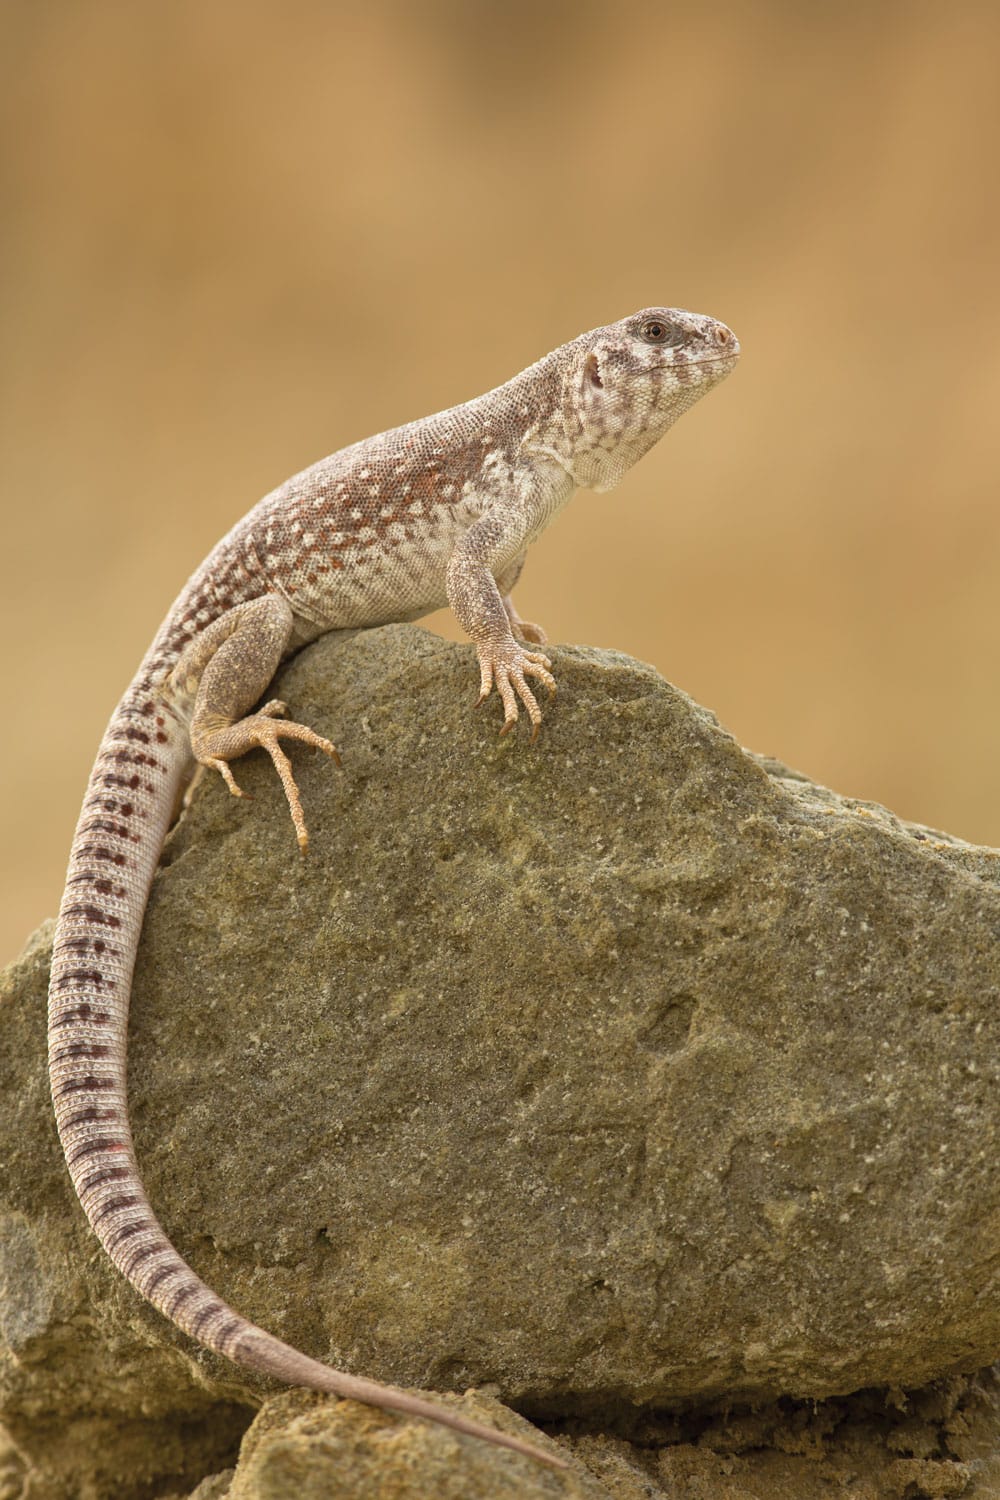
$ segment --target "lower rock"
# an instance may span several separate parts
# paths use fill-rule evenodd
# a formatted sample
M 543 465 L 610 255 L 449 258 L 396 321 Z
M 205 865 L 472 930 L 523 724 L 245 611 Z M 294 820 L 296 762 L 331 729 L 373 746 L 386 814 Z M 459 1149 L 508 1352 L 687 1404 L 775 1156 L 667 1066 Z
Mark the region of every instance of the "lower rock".
M 308 860 L 298 857 L 280 789 L 263 754 L 241 762 L 242 804 L 206 779 L 168 845 L 140 947 L 130 1039 L 130 1096 L 140 1160 L 152 1200 L 178 1247 L 227 1300 L 312 1354 L 368 1375 L 434 1390 L 489 1384 L 528 1414 L 620 1424 L 641 1408 L 833 1395 L 866 1386 L 909 1386 L 988 1363 L 1000 1348 L 1000 1183 L 993 1168 L 1000 1144 L 1000 857 L 830 793 L 739 748 L 711 717 L 645 667 L 609 652 L 557 652 L 560 693 L 536 747 L 467 712 L 475 678 L 473 654 L 407 626 L 320 641 L 285 668 L 274 690 L 343 751 L 343 772 L 306 753 L 295 756 L 313 839 Z M 56 1141 L 44 1068 L 45 939 L 3 979 L 0 1063 L 0 1406 L 16 1442 L 53 1468 L 74 1422 L 88 1422 L 87 1457 L 110 1472 L 117 1432 L 137 1471 L 188 1479 L 226 1466 L 264 1384 L 196 1348 L 139 1300 L 99 1251 L 72 1197 Z M 122 1493 L 95 1478 L 94 1495 Z
M 246 1435 L 227 1500 L 326 1500 L 335 1493 L 339 1500 L 367 1500 L 390 1495 L 396 1500 L 499 1500 L 607 1500 L 608 1492 L 580 1463 L 562 1473 L 545 1467 L 536 1461 L 457 1434 L 427 1422 L 406 1420 L 350 1402 L 333 1402 L 323 1397 L 290 1393 L 270 1399 Z M 544 1445 L 538 1432 L 494 1400 L 471 1393 L 462 1399 L 442 1398 L 465 1415 Z

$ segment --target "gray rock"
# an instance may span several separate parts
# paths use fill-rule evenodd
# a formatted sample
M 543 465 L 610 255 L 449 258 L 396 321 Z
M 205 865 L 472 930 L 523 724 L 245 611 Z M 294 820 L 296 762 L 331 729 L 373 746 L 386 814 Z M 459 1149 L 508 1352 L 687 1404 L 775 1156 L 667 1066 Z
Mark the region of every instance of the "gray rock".
M 290 1391 L 268 1401 L 245 1436 L 227 1500 L 329 1500 L 369 1500 L 386 1495 L 396 1500 L 573 1500 L 608 1500 L 611 1492 L 578 1461 L 567 1471 L 554 1471 L 529 1458 L 487 1446 L 423 1421 L 406 1421 L 371 1408 Z M 463 1399 L 441 1398 L 465 1415 L 537 1442 L 540 1436 L 530 1425 L 490 1398 L 472 1392 Z
M 130 1041 L 130 1101 L 147 1188 L 178 1248 L 229 1301 L 309 1353 L 376 1377 L 438 1390 L 488 1383 L 524 1411 L 611 1423 L 644 1406 L 833 1395 L 872 1385 L 910 1386 L 989 1362 L 1000 1348 L 1000 1186 L 997 1182 L 1000 854 L 902 823 L 883 809 L 842 798 L 738 747 L 710 716 L 644 666 L 613 653 L 564 648 L 555 653 L 560 692 L 533 748 L 523 732 L 498 741 L 496 701 L 474 714 L 473 653 L 407 626 L 321 640 L 284 670 L 279 691 L 296 715 L 339 743 L 344 769 L 293 749 L 313 844 L 302 860 L 269 762 L 256 753 L 237 768 L 253 803 L 232 800 L 216 777 L 204 780 L 169 844 L 141 946 Z M 264 1385 L 193 1347 L 129 1290 L 82 1226 L 59 1155 L 44 1076 L 45 941 L 5 975 L 0 1011 L 0 1216 L 0 1405 L 15 1440 L 64 1473 L 73 1432 L 107 1468 L 121 1455 L 188 1484 L 227 1466 Z

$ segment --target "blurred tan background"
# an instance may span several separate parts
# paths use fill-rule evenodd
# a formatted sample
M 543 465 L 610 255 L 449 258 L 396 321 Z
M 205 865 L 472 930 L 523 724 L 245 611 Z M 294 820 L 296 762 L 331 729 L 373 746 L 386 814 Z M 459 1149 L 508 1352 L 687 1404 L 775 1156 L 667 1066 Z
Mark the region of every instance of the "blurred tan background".
M 532 552 L 517 602 L 557 640 L 611 645 L 644 658 L 718 714 L 745 744 L 775 754 L 826 783 L 979 842 L 1000 843 L 1000 6 L 990 5 L 727 3 L 701 6 L 436 0 L 351 6 L 315 0 L 52 4 L 7 0 L 0 11 L 2 433 L 0 471 L 4 571 L 0 602 L 6 685 L 2 757 L 0 963 L 55 906 L 78 803 L 103 725 L 176 590 L 220 534 L 267 489 L 319 456 L 369 433 L 477 394 L 581 330 L 658 301 L 714 313 L 738 330 L 742 366 L 608 497 L 581 494 Z

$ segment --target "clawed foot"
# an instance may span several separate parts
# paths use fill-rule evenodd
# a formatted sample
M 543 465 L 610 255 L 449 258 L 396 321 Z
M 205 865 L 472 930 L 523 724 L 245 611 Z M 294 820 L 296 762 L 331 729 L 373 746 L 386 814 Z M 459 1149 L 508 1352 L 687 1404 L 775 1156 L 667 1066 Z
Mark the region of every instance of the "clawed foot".
M 512 729 L 518 718 L 517 697 L 521 699 L 532 725 L 532 743 L 536 739 L 542 715 L 536 699 L 526 680 L 528 676 L 536 678 L 544 684 L 551 696 L 556 692 L 556 685 L 549 669 L 552 663 L 543 653 L 527 651 L 513 640 L 499 645 L 491 643 L 477 647 L 481 670 L 481 689 L 477 707 L 488 698 L 495 684 L 504 706 L 505 718 L 500 734 L 505 735 Z
M 290 761 L 279 744 L 280 738 L 292 739 L 324 751 L 339 765 L 340 758 L 333 744 L 307 727 L 293 721 L 279 722 L 280 716 L 287 712 L 286 704 L 274 699 L 258 712 L 207 736 L 196 749 L 198 763 L 219 771 L 233 796 L 247 796 L 238 785 L 228 763 L 256 746 L 265 749 L 270 756 L 284 788 L 300 849 L 305 852 L 308 847 L 308 833 Z

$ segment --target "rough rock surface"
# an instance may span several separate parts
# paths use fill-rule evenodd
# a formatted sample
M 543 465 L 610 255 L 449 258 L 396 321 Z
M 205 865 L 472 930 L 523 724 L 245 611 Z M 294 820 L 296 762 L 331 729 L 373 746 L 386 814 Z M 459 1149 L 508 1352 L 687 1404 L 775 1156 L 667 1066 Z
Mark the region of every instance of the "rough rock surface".
M 405 1421 L 353 1403 L 333 1403 L 327 1398 L 289 1392 L 268 1401 L 247 1433 L 226 1500 L 329 1500 L 372 1500 L 383 1496 L 398 1500 L 576 1500 L 607 1500 L 608 1490 L 579 1463 L 570 1472 L 549 1470 L 534 1460 L 494 1449 L 421 1421 Z M 537 1431 L 492 1399 L 474 1395 L 446 1400 L 467 1415 L 536 1441 Z
M 496 704 L 472 715 L 473 653 L 406 626 L 320 641 L 284 670 L 280 690 L 298 716 L 339 743 L 344 769 L 295 751 L 313 846 L 300 860 L 276 782 L 262 754 L 246 758 L 239 775 L 253 803 L 231 800 L 217 778 L 205 780 L 170 841 L 141 946 L 130 1041 L 130 1100 L 147 1188 L 177 1246 L 229 1301 L 311 1353 L 374 1376 L 441 1390 L 488 1384 L 527 1413 L 624 1430 L 638 1409 L 837 1395 L 867 1386 L 909 1386 L 988 1363 L 1000 1349 L 1000 1182 L 994 1170 L 999 1120 L 1000 854 L 902 823 L 882 809 L 842 799 L 738 747 L 710 716 L 644 666 L 610 652 L 556 652 L 560 692 L 534 748 L 523 734 L 498 741 Z M 71 1199 L 50 1116 L 44 1072 L 45 935 L 6 975 L 0 998 L 0 1405 L 45 1497 L 86 1457 L 91 1494 L 165 1493 L 228 1467 L 263 1386 L 175 1334 L 106 1264 Z
M 244 1439 L 236 1469 L 215 1476 L 212 1488 L 200 1487 L 189 1500 L 328 1500 L 451 1500 L 737 1500 L 944 1500 L 953 1496 L 991 1500 L 1000 1492 L 1000 1457 L 997 1448 L 1000 1389 L 991 1373 L 977 1380 L 951 1379 L 909 1398 L 874 1393 L 808 1405 L 787 1403 L 751 1413 L 646 1422 L 640 1441 L 605 1435 L 563 1435 L 560 1448 L 573 1463 L 570 1472 L 558 1474 L 510 1454 L 499 1454 L 423 1423 L 405 1422 L 351 1403 L 336 1405 L 324 1398 L 288 1392 L 267 1401 Z M 467 1413 L 527 1436 L 533 1429 L 491 1399 L 471 1394 L 458 1403 Z

